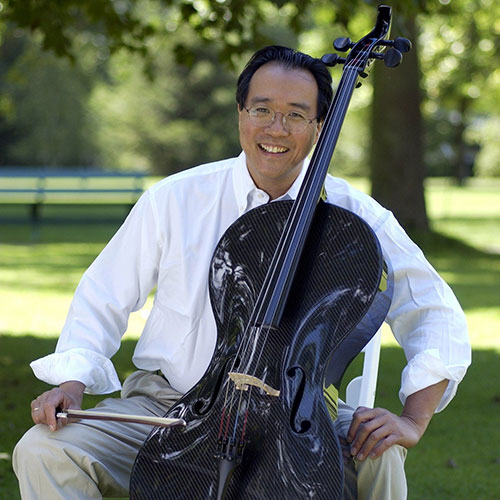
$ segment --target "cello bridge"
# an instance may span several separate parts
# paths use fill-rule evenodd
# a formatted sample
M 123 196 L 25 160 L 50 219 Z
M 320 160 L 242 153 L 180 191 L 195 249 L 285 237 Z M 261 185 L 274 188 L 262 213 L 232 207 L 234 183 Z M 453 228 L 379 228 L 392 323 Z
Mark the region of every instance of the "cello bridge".
M 280 391 L 271 387 L 263 381 L 254 376 L 246 374 L 234 372 L 229 372 L 228 375 L 231 380 L 235 383 L 236 389 L 244 391 L 248 390 L 249 386 L 253 386 L 257 387 L 261 389 L 268 395 L 278 397 L 280 393 Z

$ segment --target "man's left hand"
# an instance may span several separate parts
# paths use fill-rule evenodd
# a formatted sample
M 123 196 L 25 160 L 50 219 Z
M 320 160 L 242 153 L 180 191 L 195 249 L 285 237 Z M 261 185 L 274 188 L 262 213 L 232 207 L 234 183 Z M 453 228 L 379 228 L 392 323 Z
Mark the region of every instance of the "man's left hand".
M 422 435 L 417 425 L 410 417 L 398 416 L 383 408 L 373 408 L 359 407 L 354 413 L 352 422 L 347 436 L 347 440 L 350 445 L 351 454 L 359 460 L 363 460 L 368 457 L 373 458 L 380 457 L 391 445 L 398 444 L 406 448 L 409 448 L 416 445 Z

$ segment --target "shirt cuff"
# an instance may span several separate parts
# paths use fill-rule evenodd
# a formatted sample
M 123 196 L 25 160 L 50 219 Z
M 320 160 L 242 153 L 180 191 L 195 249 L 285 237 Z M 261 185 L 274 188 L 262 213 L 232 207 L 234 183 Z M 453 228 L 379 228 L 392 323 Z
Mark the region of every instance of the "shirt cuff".
M 441 411 L 446 407 L 456 394 L 458 385 L 465 375 L 467 366 L 463 365 L 447 365 L 441 360 L 437 349 L 429 349 L 419 353 L 412 358 L 402 372 L 401 388 L 399 392 L 399 397 L 403 405 L 407 397 L 414 393 L 439 382 L 444 379 L 448 379 L 449 383 L 437 408 L 436 413 Z
M 78 348 L 73 348 L 64 352 L 51 354 L 42 358 L 33 361 L 30 365 L 36 377 L 45 382 L 52 385 L 57 385 L 69 381 L 77 381 L 81 382 L 86 386 L 85 393 L 90 394 L 105 394 L 117 391 L 121 389 L 121 384 L 119 380 L 115 369 L 111 361 L 103 355 L 86 349 Z

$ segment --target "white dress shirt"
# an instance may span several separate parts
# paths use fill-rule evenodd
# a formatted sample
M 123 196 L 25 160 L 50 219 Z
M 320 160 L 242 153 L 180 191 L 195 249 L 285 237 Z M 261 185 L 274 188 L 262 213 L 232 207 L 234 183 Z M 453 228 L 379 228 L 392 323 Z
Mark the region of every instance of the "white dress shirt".
M 129 314 L 141 308 L 153 288 L 157 287 L 153 307 L 135 349 L 133 360 L 136 368 L 153 371 L 160 369 L 175 389 L 184 393 L 195 385 L 203 375 L 212 357 L 217 334 L 208 293 L 208 271 L 213 252 L 220 238 L 229 225 L 246 211 L 269 201 L 269 196 L 255 186 L 247 170 L 245 154 L 238 157 L 204 165 L 173 175 L 159 182 L 143 194 L 124 223 L 102 252 L 84 274 L 75 294 L 55 353 L 30 363 L 36 376 L 49 384 L 57 385 L 69 380 L 78 380 L 85 384 L 87 393 L 102 394 L 119 390 L 121 385 L 110 359 L 120 347 L 121 338 L 126 330 Z M 451 380 L 437 411 L 443 409 L 452 398 L 470 363 L 471 356 L 465 317 L 453 293 L 426 260 L 416 245 L 408 238 L 391 213 L 366 194 L 356 190 L 343 180 L 329 176 L 326 181 L 327 201 L 348 209 L 362 217 L 373 229 L 378 237 L 385 256 L 391 261 L 395 278 L 394 296 L 387 319 L 398 342 L 404 349 L 408 363 L 402 374 L 400 398 L 403 403 L 408 395 L 444 379 Z M 307 167 L 307 160 L 301 173 L 290 189 L 281 199 L 295 199 Z

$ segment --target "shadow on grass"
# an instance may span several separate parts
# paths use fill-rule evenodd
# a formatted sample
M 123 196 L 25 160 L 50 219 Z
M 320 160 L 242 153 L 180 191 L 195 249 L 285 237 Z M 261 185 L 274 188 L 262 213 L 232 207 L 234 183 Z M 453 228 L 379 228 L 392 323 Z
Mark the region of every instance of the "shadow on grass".
M 105 222 L 98 224 L 89 221 L 83 222 L 77 224 L 73 221 L 69 221 L 63 224 L 42 223 L 36 232 L 36 237 L 34 237 L 34 227 L 29 223 L 6 224 L 0 222 L 0 243 L 5 243 L 19 245 L 46 243 L 106 243 L 112 236 L 120 226 L 119 222 L 111 223 Z
M 458 395 L 444 412 L 435 416 L 425 436 L 418 446 L 410 451 L 407 460 L 407 473 L 411 500 L 455 500 L 500 498 L 500 485 L 497 480 L 500 469 L 500 430 L 497 425 L 500 408 L 500 389 L 497 382 L 500 363 L 500 352 L 492 349 L 474 351 L 473 364 L 459 389 Z M 0 499 L 19 500 L 17 484 L 10 462 L 10 455 L 16 442 L 31 425 L 29 403 L 36 396 L 50 387 L 35 379 L 29 367 L 29 361 L 54 351 L 56 339 L 27 336 L 14 336 L 2 335 L 0 341 L 0 458 Z M 402 350 L 396 347 L 383 347 L 381 353 L 381 365 L 377 393 L 376 405 L 399 413 L 401 408 L 397 395 L 399 387 L 400 373 L 405 362 Z M 136 342 L 125 340 L 113 360 L 121 381 L 135 369 L 130 360 Z M 102 397 L 85 397 L 84 407 L 94 406 Z M 355 360 L 348 373 L 354 376 L 359 366 L 359 360 Z

